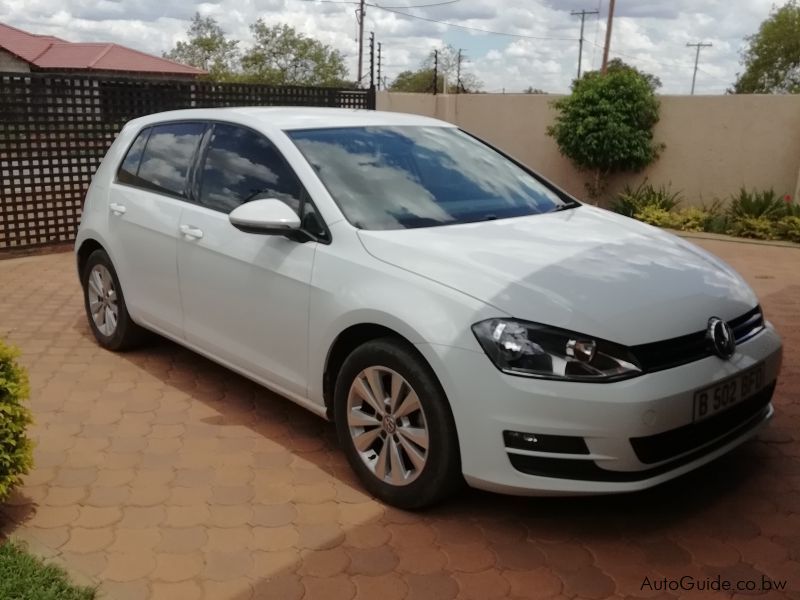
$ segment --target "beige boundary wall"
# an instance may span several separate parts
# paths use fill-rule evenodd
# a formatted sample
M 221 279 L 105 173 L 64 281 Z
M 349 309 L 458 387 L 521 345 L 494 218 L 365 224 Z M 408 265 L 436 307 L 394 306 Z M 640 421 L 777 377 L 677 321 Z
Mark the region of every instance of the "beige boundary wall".
M 661 96 L 661 118 L 655 130 L 655 139 L 666 144 L 662 157 L 642 173 L 614 177 L 609 186 L 608 194 L 612 194 L 626 183 L 637 185 L 646 177 L 654 184 L 671 183 L 673 190 L 682 190 L 688 204 L 711 203 L 715 198 L 726 199 L 742 187 L 761 189 L 773 187 L 780 194 L 791 193 L 796 201 L 800 163 L 800 95 L 732 95 L 728 96 Z M 585 198 L 585 175 L 576 170 L 567 159 L 561 156 L 554 141 L 544 133 L 555 114 L 550 105 L 556 96 L 518 94 L 438 95 L 379 92 L 377 109 L 428 115 L 454 123 L 494 144 L 580 198 Z

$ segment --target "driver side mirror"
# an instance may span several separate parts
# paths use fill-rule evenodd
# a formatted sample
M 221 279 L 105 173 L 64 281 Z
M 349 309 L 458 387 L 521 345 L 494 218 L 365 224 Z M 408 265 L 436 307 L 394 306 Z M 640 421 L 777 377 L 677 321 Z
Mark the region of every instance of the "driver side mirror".
M 229 213 L 229 221 L 236 228 L 248 233 L 275 235 L 284 235 L 291 234 L 300 230 L 301 222 L 295 211 L 282 201 L 274 198 L 252 200 L 239 206 Z

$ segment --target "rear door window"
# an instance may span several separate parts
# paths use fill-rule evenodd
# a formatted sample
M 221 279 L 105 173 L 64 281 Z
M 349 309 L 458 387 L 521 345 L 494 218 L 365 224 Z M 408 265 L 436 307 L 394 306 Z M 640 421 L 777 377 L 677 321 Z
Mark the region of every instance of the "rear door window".
M 158 192 L 180 197 L 185 197 L 187 175 L 200 140 L 205 130 L 206 124 L 197 122 L 171 123 L 155 126 L 151 128 L 138 161 L 138 168 L 134 175 L 132 171 L 138 150 L 139 138 L 134 142 L 119 171 L 119 181 L 146 188 Z

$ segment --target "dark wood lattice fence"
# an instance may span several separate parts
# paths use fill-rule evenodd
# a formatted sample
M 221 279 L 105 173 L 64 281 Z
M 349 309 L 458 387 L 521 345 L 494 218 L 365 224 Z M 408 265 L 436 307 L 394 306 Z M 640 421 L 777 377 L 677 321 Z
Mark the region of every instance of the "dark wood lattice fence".
M 0 251 L 69 242 L 74 239 L 80 219 L 83 198 L 92 176 L 108 148 L 125 122 L 136 117 L 172 109 L 254 105 L 320 106 L 375 109 L 375 91 L 311 87 L 280 87 L 255 84 L 226 84 L 178 80 L 114 78 L 100 76 L 23 73 L 0 73 Z

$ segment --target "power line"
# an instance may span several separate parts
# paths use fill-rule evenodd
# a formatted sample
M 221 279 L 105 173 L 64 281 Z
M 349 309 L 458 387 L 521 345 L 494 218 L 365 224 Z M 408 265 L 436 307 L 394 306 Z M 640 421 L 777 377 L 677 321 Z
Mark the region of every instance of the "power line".
M 594 36 L 593 37 L 592 57 L 591 61 L 592 69 L 594 69 L 596 53 L 597 45 L 597 36 L 599 32 L 600 17 L 600 13 L 602 8 L 602 0 L 598 0 L 596 12 L 597 12 L 597 17 L 595 20 Z
M 618 50 L 614 50 L 611 54 L 622 57 L 627 58 L 634 61 L 641 61 L 648 62 L 653 65 L 663 66 L 663 61 L 659 61 L 654 59 L 645 57 L 640 55 L 626 54 L 628 53 Z M 597 48 L 603 48 L 604 46 L 600 44 L 594 43 Z M 632 49 L 631 52 L 635 52 Z
M 576 41 L 576 38 L 543 36 L 536 36 L 497 31 L 459 24 L 403 12 L 391 7 L 367 2 L 363 2 L 364 5 L 409 18 L 416 19 L 462 29 L 495 35 L 505 36 L 526 39 L 530 39 L 548 41 Z M 361 2 L 352 0 L 301 0 L 307 2 L 314 2 L 344 4 L 361 5 Z M 406 6 L 403 8 L 420 8 L 430 6 L 437 6 L 443 4 L 449 4 L 457 0 L 449 0 L 445 2 L 421 5 Z
M 664 67 L 665 62 L 639 55 L 634 55 L 618 50 L 614 50 L 612 54 L 618 56 L 634 61 L 647 63 L 650 65 L 658 67 Z M 720 83 L 729 84 L 730 82 L 715 75 L 698 66 L 698 71 Z M 672 65 L 674 67 L 691 66 L 691 63 L 681 61 Z M 598 48 L 602 47 L 600 44 L 592 43 Z
M 444 0 L 444 1 L 426 4 L 412 5 L 380 5 L 380 8 L 399 9 L 405 9 L 422 8 L 439 6 L 446 5 L 458 2 L 461 0 Z
M 387 6 L 384 8 L 397 8 L 408 9 L 432 7 L 453 4 L 462 0 L 443 0 L 443 1 L 425 4 L 411 5 L 399 5 Z M 356 0 L 301 0 L 307 2 L 333 3 L 336 4 L 350 4 L 357 5 L 361 3 Z M 374 5 L 370 4 L 370 6 L 377 6 L 379 5 Z
M 696 54 L 695 58 L 691 89 L 690 95 L 694 95 L 695 85 L 699 59 L 700 52 L 703 47 L 710 47 L 713 45 L 710 43 L 696 42 L 698 43 L 687 43 L 686 46 L 689 47 L 696 47 Z
M 441 24 L 446 26 L 485 33 L 494 35 L 498 35 L 526 39 L 557 41 L 576 41 L 575 38 L 535 36 L 496 31 L 458 24 L 440 20 L 411 14 L 387 8 L 383 6 L 375 4 L 367 4 L 370 6 L 392 13 L 415 19 Z
M 725 83 L 726 85 L 730 85 L 731 81 L 726 79 L 723 79 L 702 68 L 698 66 L 698 71 L 709 77 L 714 80 L 721 83 Z
M 476 32 L 517 38 L 550 41 L 576 41 L 576 38 L 560 37 L 536 36 L 484 29 L 416 15 L 400 11 L 389 5 L 385 6 L 364 1 L 364 6 L 368 6 L 405 17 Z M 592 66 L 594 67 L 596 49 L 600 48 L 604 49 L 604 61 L 607 65 L 608 58 L 606 49 L 610 46 L 598 44 L 597 39 L 599 32 L 600 18 L 599 14 L 602 10 L 603 0 L 598 0 L 597 11 L 585 11 L 589 14 L 599 13 L 595 24 L 594 40 L 579 39 L 591 44 L 593 48 L 592 57 Z M 636 61 L 643 61 L 652 65 L 663 66 L 663 62 L 647 58 L 640 55 L 635 56 L 615 49 L 613 54 Z M 307 2 L 313 2 L 358 5 L 362 2 L 355 0 L 301 0 Z M 420 8 L 452 3 L 460 0 L 445 0 L 447 1 L 428 4 L 403 6 L 403 8 Z M 728 84 L 728 82 L 697 66 L 697 70 L 719 82 Z M 613 21 L 613 12 L 614 0 L 609 0 L 609 21 Z M 394 64 L 382 65 L 392 67 L 401 67 L 406 65 Z M 607 28 L 606 35 L 607 40 L 610 44 L 610 32 Z
M 592 11 L 583 10 L 579 11 L 572 11 L 570 16 L 581 16 L 581 21 L 579 43 L 579 52 L 577 74 L 577 78 L 580 79 L 581 75 L 581 67 L 583 52 L 584 33 L 584 29 L 585 19 L 586 15 L 598 14 L 598 11 Z

